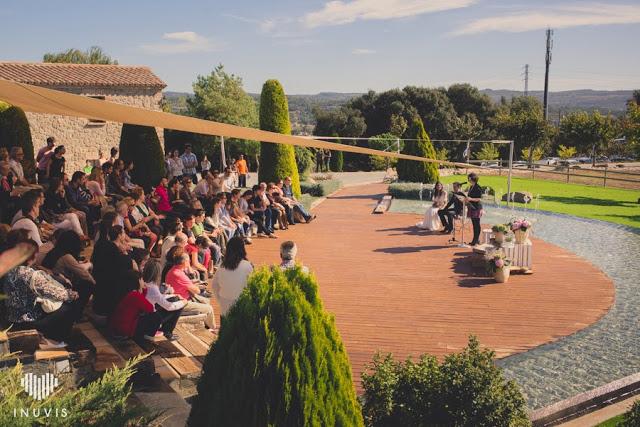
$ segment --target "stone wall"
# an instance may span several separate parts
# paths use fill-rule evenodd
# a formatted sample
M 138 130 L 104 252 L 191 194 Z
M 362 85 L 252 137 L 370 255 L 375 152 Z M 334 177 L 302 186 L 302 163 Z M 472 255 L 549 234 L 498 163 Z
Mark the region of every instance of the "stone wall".
M 107 158 L 111 148 L 119 145 L 122 124 L 111 122 L 94 122 L 89 119 L 27 112 L 26 114 L 30 125 L 35 153 L 46 144 L 46 137 L 55 136 L 58 145 L 64 145 L 66 149 L 65 157 L 67 162 L 66 170 L 69 174 L 84 167 L 86 160 L 95 160 L 99 158 L 98 153 L 100 148 Z M 85 96 L 104 96 L 106 101 L 155 110 L 159 110 L 162 97 L 161 89 L 150 88 L 76 87 L 57 87 L 48 88 Z M 164 144 L 163 132 L 161 128 L 156 128 L 159 137 L 163 148 Z

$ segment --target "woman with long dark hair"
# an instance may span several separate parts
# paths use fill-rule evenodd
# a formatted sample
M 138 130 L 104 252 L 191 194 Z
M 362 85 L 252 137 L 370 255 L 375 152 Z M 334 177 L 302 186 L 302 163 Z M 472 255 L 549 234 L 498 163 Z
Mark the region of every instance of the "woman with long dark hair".
M 465 199 L 468 209 L 468 215 L 472 222 L 473 228 L 473 240 L 469 243 L 472 247 L 478 245 L 481 229 L 480 219 L 484 213 L 481 201 L 482 199 L 482 190 L 478 183 L 479 179 L 478 175 L 475 173 L 470 173 L 468 176 L 468 180 L 471 186 L 468 191 L 467 196 Z
M 433 201 L 432 205 L 427 208 L 422 222 L 415 225 L 419 228 L 434 231 L 438 231 L 442 229 L 442 223 L 438 215 L 438 211 L 443 208 L 447 203 L 447 192 L 445 191 L 442 182 L 435 182 L 432 200 Z
M 212 285 L 220 305 L 221 315 L 226 314 L 229 309 L 236 301 L 245 287 L 249 276 L 253 271 L 253 266 L 247 259 L 247 254 L 244 241 L 241 237 L 234 237 L 228 241 L 225 256 L 221 268 L 215 273 Z

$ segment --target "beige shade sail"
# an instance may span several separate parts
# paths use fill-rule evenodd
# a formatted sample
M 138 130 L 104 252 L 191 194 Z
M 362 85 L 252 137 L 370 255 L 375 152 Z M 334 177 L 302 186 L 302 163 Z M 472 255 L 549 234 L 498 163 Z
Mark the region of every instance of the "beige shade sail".
M 463 167 L 475 167 L 469 164 L 443 161 L 415 156 L 329 142 L 297 136 L 287 135 L 179 115 L 124 105 L 27 84 L 0 79 L 0 99 L 29 112 L 61 115 L 170 129 L 209 135 L 290 145 L 325 149 L 371 155 L 435 163 Z

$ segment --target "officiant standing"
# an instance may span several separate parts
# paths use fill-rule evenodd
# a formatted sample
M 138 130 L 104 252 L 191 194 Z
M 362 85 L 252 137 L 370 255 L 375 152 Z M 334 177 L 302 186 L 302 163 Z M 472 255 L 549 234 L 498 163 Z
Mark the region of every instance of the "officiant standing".
M 479 179 L 478 175 L 472 172 L 468 176 L 468 181 L 470 185 L 467 196 L 465 199 L 468 209 L 468 215 L 471 220 L 473 228 L 473 240 L 468 244 L 471 246 L 475 246 L 479 244 L 481 229 L 480 219 L 484 213 L 481 201 L 483 192 L 478 183 Z

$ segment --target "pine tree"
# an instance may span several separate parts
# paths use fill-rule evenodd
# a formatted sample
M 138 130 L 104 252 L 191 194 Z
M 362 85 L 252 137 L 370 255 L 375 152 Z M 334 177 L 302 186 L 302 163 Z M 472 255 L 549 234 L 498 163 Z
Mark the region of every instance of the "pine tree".
M 292 178 L 292 189 L 297 198 L 301 195 L 299 177 L 296 161 L 294 147 L 289 145 L 262 142 L 260 152 L 259 182 L 275 182 L 288 176 Z M 283 134 L 291 134 L 291 129 L 287 99 L 280 83 L 276 80 L 267 80 L 263 86 L 260 101 L 260 109 L 259 113 L 260 129 Z
M 415 141 L 405 141 L 402 153 L 435 160 L 436 156 L 435 150 L 425 129 L 422 120 L 416 117 L 413 121 L 411 126 L 405 134 L 405 139 L 415 139 Z M 439 174 L 437 164 L 430 162 L 422 162 L 411 160 L 399 159 L 397 166 L 398 177 L 402 181 L 411 182 L 434 183 L 439 180 Z
M 9 152 L 13 146 L 23 147 L 24 157 L 22 164 L 26 178 L 31 180 L 35 175 L 35 166 L 33 142 L 28 121 L 24 112 L 21 108 L 0 101 L 0 147 L 5 147 Z
M 165 167 L 163 151 L 155 128 L 144 126 L 127 124 L 123 124 L 121 133 L 121 137 L 119 146 L 120 158 L 125 161 L 133 161 L 134 167 L 132 174 L 132 181 L 141 186 L 147 191 L 158 184 L 160 180 L 165 174 Z
M 314 276 L 305 273 L 298 267 L 285 271 L 263 267 L 250 276 L 247 286 L 237 301 L 223 318 L 219 336 L 205 359 L 196 397 L 188 421 L 189 426 L 363 426 L 363 421 L 351 379 L 351 370 L 346 353 L 332 316 L 324 311 L 318 293 L 318 286 Z

